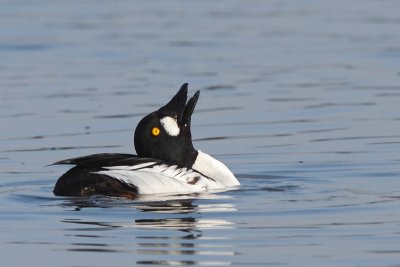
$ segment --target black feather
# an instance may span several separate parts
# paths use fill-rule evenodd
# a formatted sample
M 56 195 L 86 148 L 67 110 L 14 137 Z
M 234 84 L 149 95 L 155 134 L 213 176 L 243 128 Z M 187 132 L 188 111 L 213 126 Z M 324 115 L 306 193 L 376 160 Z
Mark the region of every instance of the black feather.
M 80 157 L 67 159 L 56 162 L 51 165 L 66 164 L 77 165 L 60 177 L 55 186 L 53 193 L 59 196 L 83 196 L 100 195 L 115 196 L 131 198 L 136 198 L 139 189 L 133 185 L 126 184 L 106 175 L 96 173 L 105 167 L 120 166 L 132 166 L 144 163 L 151 162 L 159 163 L 162 161 L 148 158 L 141 158 L 135 155 L 130 154 L 108 153 L 104 153 L 100 154 L 96 154 Z
M 56 162 L 51 165 L 67 164 L 76 165 L 81 167 L 92 168 L 97 168 L 115 166 L 132 166 L 148 162 L 157 162 L 155 163 L 161 162 L 160 160 L 148 158 L 141 158 L 136 155 L 129 154 L 111 153 L 104 153 L 100 154 L 96 154 L 80 157 L 67 159 Z
M 133 199 L 137 197 L 138 191 L 137 187 L 123 183 L 106 175 L 94 173 L 98 169 L 75 166 L 60 177 L 55 186 L 53 191 L 56 196 L 77 196 L 82 197 L 94 195 L 103 195 L 121 197 L 125 197 Z

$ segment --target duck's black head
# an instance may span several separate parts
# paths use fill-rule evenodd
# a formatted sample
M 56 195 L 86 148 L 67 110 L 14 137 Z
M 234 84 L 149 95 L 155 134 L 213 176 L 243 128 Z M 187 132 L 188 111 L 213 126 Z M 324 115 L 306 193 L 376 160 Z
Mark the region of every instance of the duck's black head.
M 139 123 L 136 128 L 134 136 L 134 142 L 136 151 L 138 156 L 142 157 L 159 159 L 170 163 L 177 164 L 184 167 L 191 167 L 196 159 L 198 153 L 194 148 L 192 142 L 190 125 L 191 123 L 191 117 L 200 94 L 198 90 L 187 102 L 188 84 L 184 83 L 177 93 L 166 105 L 144 117 Z

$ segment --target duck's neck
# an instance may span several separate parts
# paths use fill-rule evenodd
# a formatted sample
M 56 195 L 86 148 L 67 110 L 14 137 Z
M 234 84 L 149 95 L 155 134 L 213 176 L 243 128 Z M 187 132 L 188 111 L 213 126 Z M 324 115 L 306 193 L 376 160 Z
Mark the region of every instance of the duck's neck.
M 198 157 L 199 152 L 192 147 L 189 149 L 181 154 L 182 156 L 179 160 L 178 162 L 181 164 L 178 164 L 188 168 L 192 168 L 195 162 Z

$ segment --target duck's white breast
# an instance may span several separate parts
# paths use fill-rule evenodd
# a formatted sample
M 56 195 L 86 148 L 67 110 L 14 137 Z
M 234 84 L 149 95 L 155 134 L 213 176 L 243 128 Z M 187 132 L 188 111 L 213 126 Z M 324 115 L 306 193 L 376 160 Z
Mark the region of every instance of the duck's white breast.
M 203 174 L 221 184 L 225 186 L 234 186 L 241 185 L 237 179 L 234 175 L 228 168 L 226 165 L 207 154 L 202 152 L 199 149 L 198 155 L 192 167 L 195 170 Z

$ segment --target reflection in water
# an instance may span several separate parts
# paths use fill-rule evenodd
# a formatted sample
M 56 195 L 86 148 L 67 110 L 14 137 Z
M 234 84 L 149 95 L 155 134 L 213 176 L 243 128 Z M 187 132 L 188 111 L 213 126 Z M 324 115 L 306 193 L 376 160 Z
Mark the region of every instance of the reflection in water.
M 216 266 L 227 265 L 231 265 L 231 263 L 230 262 L 226 262 L 220 261 L 222 262 L 212 261 L 192 261 L 187 260 L 183 261 L 137 261 L 137 264 L 146 265 L 159 265 L 172 266 L 179 265 L 177 266 L 194 265 L 201 265 Z
M 207 213 L 214 212 L 226 212 L 237 211 L 233 204 L 223 203 L 210 203 L 198 205 L 195 200 L 185 199 L 173 199 L 166 201 L 137 201 L 133 202 L 115 198 L 91 197 L 93 198 L 74 198 L 68 199 L 69 204 L 63 203 L 63 205 L 71 206 L 76 205 L 75 209 L 81 212 L 83 208 L 123 208 L 127 211 L 134 211 L 135 218 L 133 222 L 100 222 L 69 218 L 61 221 L 68 224 L 81 225 L 78 228 L 74 227 L 65 229 L 79 234 L 70 234 L 66 236 L 86 240 L 82 242 L 70 242 L 67 251 L 80 252 L 121 253 L 132 253 L 138 255 L 136 264 L 147 265 L 231 265 L 230 257 L 237 254 L 232 245 L 226 244 L 229 238 L 213 234 L 211 239 L 204 231 L 231 229 L 235 227 L 234 223 L 220 218 L 204 218 Z M 120 231 L 128 230 L 129 235 L 123 234 L 130 239 L 124 244 L 113 244 L 109 238 L 111 233 L 112 239 Z M 132 235 L 136 238 L 136 242 L 131 239 Z
M 196 219 L 192 217 L 186 217 L 182 218 L 178 218 L 156 219 L 143 219 L 135 220 L 136 226 L 143 229 L 173 229 L 187 232 L 188 231 L 193 231 L 200 232 L 199 228 L 200 229 L 208 229 L 225 228 L 223 229 L 232 228 L 233 224 L 225 220 L 216 220 Z
M 183 214 L 188 213 L 193 213 L 197 207 L 197 205 L 192 204 L 192 200 L 182 200 L 176 201 L 173 200 L 169 201 L 163 201 L 145 202 L 136 204 L 135 207 L 136 208 L 144 212 L 170 213 L 179 213 Z
M 85 227 L 69 229 L 65 229 L 67 230 L 80 231 L 98 231 L 111 230 L 114 228 L 124 227 L 122 225 L 114 224 L 116 223 L 104 222 L 82 221 L 83 220 L 73 219 L 66 219 L 61 222 L 68 223 L 77 224 L 81 225 L 85 225 Z
M 237 211 L 233 204 L 222 203 L 202 204 L 201 205 L 193 204 L 193 200 L 171 200 L 169 201 L 165 201 L 143 202 L 135 205 L 135 208 L 142 210 L 144 212 L 169 213 L 181 214 L 197 212 L 197 213 L 202 212 L 224 212 Z
M 181 218 L 149 219 L 139 219 L 135 221 L 137 227 L 146 230 L 176 230 L 186 233 L 183 236 L 171 238 L 153 234 L 158 232 L 149 231 L 149 234 L 135 237 L 141 241 L 136 244 L 138 245 L 137 254 L 158 255 L 167 256 L 177 255 L 181 255 L 185 256 L 190 255 L 229 256 L 235 255 L 232 247 L 224 245 L 217 246 L 208 244 L 202 244 L 203 234 L 202 229 L 221 229 L 233 227 L 233 224 L 225 220 L 211 220 L 199 219 L 192 217 L 185 217 Z M 137 261 L 137 264 L 160 265 L 192 265 L 196 264 L 203 265 L 230 265 L 231 261 L 210 261 L 178 260 L 175 256 L 172 260 L 163 259 L 149 260 L 143 260 Z M 218 237 L 213 237 L 218 239 Z
M 202 244 L 202 239 L 208 240 L 203 237 L 203 230 L 208 229 L 228 229 L 233 227 L 233 223 L 222 219 L 210 219 L 196 218 L 201 216 L 201 212 L 224 211 L 231 211 L 236 210 L 233 205 L 227 204 L 220 204 L 198 205 L 192 203 L 192 201 L 172 201 L 168 202 L 154 202 L 142 203 L 139 208 L 145 211 L 154 211 L 158 212 L 179 214 L 182 210 L 192 216 L 165 218 L 137 219 L 135 221 L 136 227 L 145 230 L 149 230 L 146 235 L 135 236 L 139 240 L 137 254 L 160 255 L 166 257 L 174 255 L 195 255 L 231 256 L 236 254 L 231 247 L 224 245 L 218 247 L 207 244 Z M 187 259 L 177 260 L 175 256 L 171 260 L 165 259 L 139 260 L 136 264 L 159 265 L 192 265 L 196 264 L 203 265 L 230 265 L 230 261 L 197 261 Z M 176 236 L 172 237 L 159 234 L 172 230 L 177 230 L 185 234 L 177 238 Z M 153 230 L 163 230 L 162 232 Z

